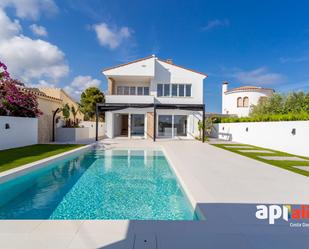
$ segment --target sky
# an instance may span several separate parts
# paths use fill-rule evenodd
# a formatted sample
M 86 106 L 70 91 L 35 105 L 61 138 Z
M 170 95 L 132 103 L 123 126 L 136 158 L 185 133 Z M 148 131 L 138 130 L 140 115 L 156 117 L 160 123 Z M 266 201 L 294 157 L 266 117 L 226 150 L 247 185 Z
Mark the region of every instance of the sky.
M 278 92 L 287 93 L 291 91 L 309 90 L 309 1 L 286 1 L 225 0 L 202 1 L 160 0 L 153 1 L 137 0 L 60 0 L 0 0 L 0 61 L 6 63 L 12 76 L 33 87 L 61 87 L 77 99 L 82 91 L 89 86 L 96 86 L 105 91 L 107 87 L 105 78 L 101 73 L 101 69 L 154 54 L 161 59 L 172 58 L 176 64 L 208 74 L 208 78 L 204 81 L 204 97 L 207 112 L 221 112 L 221 86 L 223 81 L 228 81 L 230 88 L 246 85 L 254 85 L 273 88 Z

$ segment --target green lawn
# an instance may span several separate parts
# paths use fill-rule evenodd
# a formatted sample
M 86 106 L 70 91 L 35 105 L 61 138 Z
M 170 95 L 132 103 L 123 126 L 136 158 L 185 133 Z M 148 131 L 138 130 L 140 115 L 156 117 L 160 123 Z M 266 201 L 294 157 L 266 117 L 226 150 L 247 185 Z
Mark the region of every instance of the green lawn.
M 245 156 L 265 163 L 285 169 L 300 174 L 307 176 L 309 176 L 309 172 L 299 169 L 292 167 L 295 166 L 309 166 L 309 158 L 307 157 L 300 156 L 286 153 L 278 151 L 254 146 L 246 144 L 211 144 L 214 146 Z M 308 161 L 288 161 L 268 160 L 260 158 L 258 157 L 261 156 L 290 156 L 302 158 L 307 159 Z M 250 153 L 240 152 L 240 150 L 258 150 L 256 149 L 263 150 L 272 151 L 275 152 L 270 154 L 266 153 Z M 229 146 L 231 145 L 244 145 L 253 147 L 249 149 L 245 148 L 229 148 L 225 146 Z
M 83 146 L 84 145 L 78 145 L 60 144 L 62 145 L 54 144 L 40 144 L 36 145 L 28 146 L 11 149 L 4 150 L 0 150 L 0 172 L 7 170 L 29 163 L 49 157 L 61 153 Z

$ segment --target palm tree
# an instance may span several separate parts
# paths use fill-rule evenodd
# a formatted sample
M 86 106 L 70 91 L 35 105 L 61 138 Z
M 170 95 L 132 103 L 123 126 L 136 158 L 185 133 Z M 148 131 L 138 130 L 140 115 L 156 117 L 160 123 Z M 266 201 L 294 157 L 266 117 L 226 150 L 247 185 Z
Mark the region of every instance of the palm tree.
M 79 105 L 77 109 L 76 110 L 74 104 L 71 108 L 71 112 L 73 116 L 73 122 L 74 126 L 77 125 L 76 122 L 76 117 L 77 115 L 80 111 L 80 107 Z
M 68 120 L 70 116 L 70 108 L 68 104 L 65 104 L 61 109 L 63 117 L 64 117 L 66 123 L 65 126 L 68 126 Z

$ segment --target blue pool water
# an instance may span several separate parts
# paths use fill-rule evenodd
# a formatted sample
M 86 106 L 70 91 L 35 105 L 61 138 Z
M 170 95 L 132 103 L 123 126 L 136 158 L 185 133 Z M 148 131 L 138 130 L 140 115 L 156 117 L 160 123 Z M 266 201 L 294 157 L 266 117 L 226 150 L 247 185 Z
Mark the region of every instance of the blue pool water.
M 158 150 L 104 150 L 97 149 L 49 165 L 45 167 L 1 184 L 0 189 L 0 219 L 101 219 L 180 220 L 192 220 L 197 219 L 195 213 L 162 152 Z

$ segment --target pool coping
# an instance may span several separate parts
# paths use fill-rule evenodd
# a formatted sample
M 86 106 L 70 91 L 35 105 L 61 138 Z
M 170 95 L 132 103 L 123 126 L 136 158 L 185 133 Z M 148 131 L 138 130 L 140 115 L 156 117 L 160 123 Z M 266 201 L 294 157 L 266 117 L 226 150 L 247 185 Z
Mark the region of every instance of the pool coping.
M 47 165 L 55 161 L 61 160 L 67 156 L 81 153 L 90 149 L 96 145 L 96 143 L 93 143 L 68 151 L 52 156 L 43 159 L 30 163 L 5 171 L 0 173 L 0 184 L 1 184 L 10 180 L 14 178 L 28 173 L 34 170 L 38 169 Z

